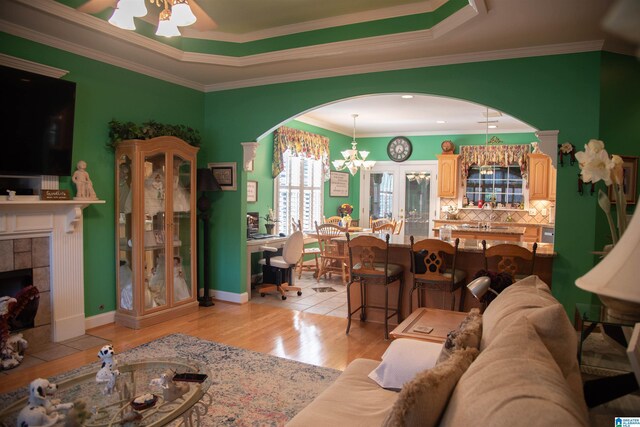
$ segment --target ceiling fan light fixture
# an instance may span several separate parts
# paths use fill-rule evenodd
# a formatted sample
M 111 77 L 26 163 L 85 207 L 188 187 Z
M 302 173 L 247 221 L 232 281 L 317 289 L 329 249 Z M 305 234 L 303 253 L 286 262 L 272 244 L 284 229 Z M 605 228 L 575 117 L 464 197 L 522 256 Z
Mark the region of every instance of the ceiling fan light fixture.
M 117 7 L 125 11 L 133 17 L 144 17 L 147 13 L 147 9 L 144 0 L 119 0 Z
M 135 24 L 132 16 L 128 10 L 120 8 L 119 6 L 121 2 L 119 2 L 113 14 L 108 22 L 112 25 L 122 29 L 129 30 L 135 30 Z
M 160 14 L 159 18 L 159 22 L 157 30 L 155 34 L 158 36 L 170 37 L 177 36 L 181 36 L 180 32 L 175 24 L 171 22 L 171 13 L 168 9 L 164 9 Z
M 196 22 L 197 18 L 193 13 L 188 3 L 188 0 L 172 0 L 171 22 L 177 26 L 187 26 L 191 25 Z

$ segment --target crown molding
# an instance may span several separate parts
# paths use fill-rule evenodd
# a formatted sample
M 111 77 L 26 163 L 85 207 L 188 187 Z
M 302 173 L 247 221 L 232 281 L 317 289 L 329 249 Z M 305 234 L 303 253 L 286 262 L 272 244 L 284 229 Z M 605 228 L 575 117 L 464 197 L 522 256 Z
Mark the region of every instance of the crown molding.
M 187 28 L 183 28 L 183 35 L 190 38 L 242 43 L 306 32 L 379 20 L 404 16 L 432 12 L 445 4 L 448 0 L 428 0 L 421 2 L 356 13 L 321 19 L 245 33 L 246 34 L 234 34 L 218 31 L 199 31 Z
M 53 67 L 27 60 L 3 54 L 0 54 L 0 65 L 18 69 L 30 72 L 55 78 L 60 78 L 69 73 L 69 71 Z
M 173 75 L 173 74 L 160 71 L 154 68 L 145 66 L 135 62 L 121 59 L 121 58 L 111 55 L 70 42 L 53 37 L 6 21 L 0 20 L 0 30 L 13 35 L 88 58 L 112 65 L 172 83 L 201 91 L 205 91 L 205 86 L 199 83 Z
M 313 126 L 318 127 L 337 133 L 350 137 L 351 128 L 346 130 L 332 123 L 327 122 L 310 117 L 306 117 L 303 115 L 307 113 L 302 113 L 302 115 L 293 118 L 294 120 Z M 321 106 L 318 107 L 314 107 L 311 111 L 321 107 Z

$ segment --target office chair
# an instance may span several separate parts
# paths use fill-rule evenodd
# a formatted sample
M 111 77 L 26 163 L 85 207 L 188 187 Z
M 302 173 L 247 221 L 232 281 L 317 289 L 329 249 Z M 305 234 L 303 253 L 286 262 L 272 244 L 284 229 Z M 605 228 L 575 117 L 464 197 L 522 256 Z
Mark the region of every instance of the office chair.
M 277 256 L 278 249 L 273 247 L 263 246 L 260 248 L 264 251 L 265 257 L 258 262 L 263 266 L 263 285 L 258 288 L 261 298 L 265 296 L 268 291 L 278 290 L 281 294 L 282 300 L 286 300 L 286 292 L 290 290 L 296 290 L 299 297 L 302 293 L 300 287 L 292 286 L 293 278 L 293 270 L 300 258 L 302 254 L 304 243 L 303 233 L 300 231 L 296 231 L 287 239 L 282 249 L 281 255 Z

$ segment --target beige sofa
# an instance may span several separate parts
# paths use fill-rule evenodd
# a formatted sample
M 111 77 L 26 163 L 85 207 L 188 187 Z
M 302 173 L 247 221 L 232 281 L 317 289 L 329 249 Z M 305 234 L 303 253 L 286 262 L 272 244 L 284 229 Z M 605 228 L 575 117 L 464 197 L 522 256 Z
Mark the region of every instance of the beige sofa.
M 530 276 L 510 286 L 489 305 L 482 318 L 482 332 L 479 354 L 463 372 L 457 383 L 453 382 L 449 390 L 438 389 L 443 412 L 427 416 L 435 422 L 420 421 L 416 424 L 415 412 L 411 422 L 406 406 L 406 384 L 401 392 L 383 389 L 367 375 L 381 363 L 373 360 L 355 359 L 335 382 L 288 423 L 288 427 L 331 426 L 426 425 L 459 426 L 467 425 L 488 426 L 550 426 L 554 425 L 571 426 L 588 425 L 588 415 L 583 395 L 581 377 L 576 357 L 577 347 L 576 334 L 563 308 L 551 294 L 548 286 L 535 276 Z M 433 406 L 433 395 L 423 388 L 422 402 L 412 402 L 423 411 Z M 404 407 L 399 413 L 398 406 Z

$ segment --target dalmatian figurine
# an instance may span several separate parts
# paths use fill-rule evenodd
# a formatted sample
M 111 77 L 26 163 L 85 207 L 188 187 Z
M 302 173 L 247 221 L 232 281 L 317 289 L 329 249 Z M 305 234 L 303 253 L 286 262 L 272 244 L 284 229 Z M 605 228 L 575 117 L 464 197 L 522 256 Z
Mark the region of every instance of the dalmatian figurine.
M 64 420 L 65 416 L 57 411 L 68 410 L 73 408 L 73 403 L 66 403 L 62 404 L 57 400 L 50 399 L 57 389 L 57 385 L 48 381 L 47 379 L 38 378 L 30 383 L 29 390 L 29 403 L 20 412 L 17 419 L 17 427 L 40 427 L 53 426 L 58 422 Z
M 117 362 L 114 357 L 115 353 L 111 344 L 109 344 L 102 347 L 98 354 L 98 356 L 102 361 L 101 369 L 96 373 L 96 382 L 101 383 L 106 383 L 104 391 L 105 394 L 111 394 L 116 387 L 116 383 L 117 379 L 120 374 L 119 370 L 117 368 Z

